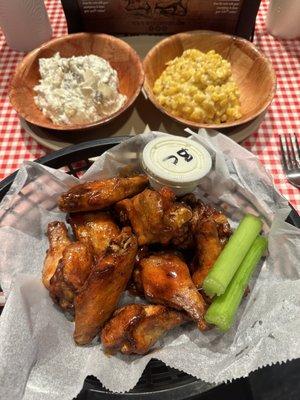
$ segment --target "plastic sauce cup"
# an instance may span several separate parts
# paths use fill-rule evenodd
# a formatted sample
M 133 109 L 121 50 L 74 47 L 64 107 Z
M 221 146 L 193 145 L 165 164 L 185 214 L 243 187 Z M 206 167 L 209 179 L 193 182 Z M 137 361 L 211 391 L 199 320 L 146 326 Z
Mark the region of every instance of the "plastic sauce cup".
M 199 183 L 202 178 L 208 174 L 212 166 L 212 160 L 208 151 L 200 144 L 190 139 L 169 135 L 169 136 L 157 138 L 149 142 L 144 148 L 142 155 L 142 165 L 145 172 L 149 178 L 150 184 L 154 189 L 158 190 L 164 186 L 170 187 L 174 191 L 176 195 L 180 196 L 192 192 Z

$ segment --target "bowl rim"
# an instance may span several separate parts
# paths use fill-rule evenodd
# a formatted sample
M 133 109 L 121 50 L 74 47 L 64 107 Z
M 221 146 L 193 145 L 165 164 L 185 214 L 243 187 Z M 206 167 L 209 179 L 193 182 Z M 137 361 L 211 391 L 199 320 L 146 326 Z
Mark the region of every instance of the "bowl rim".
M 197 128 L 219 129 L 228 128 L 241 125 L 254 119 L 263 113 L 269 107 L 275 96 L 277 86 L 277 82 L 275 70 L 269 58 L 256 47 L 253 43 L 246 39 L 238 36 L 210 30 L 193 30 L 173 34 L 159 41 L 156 45 L 152 47 L 146 55 L 143 61 L 143 65 L 145 77 L 143 87 L 146 95 L 153 105 L 164 114 L 184 125 Z M 188 35 L 200 35 L 198 34 L 220 35 L 234 40 L 233 41 L 245 43 L 251 50 L 258 54 L 260 58 L 264 61 L 268 68 L 273 85 L 271 90 L 265 103 L 261 109 L 250 116 L 246 118 L 241 117 L 237 120 L 220 124 L 210 124 L 193 121 L 174 115 L 158 103 L 155 97 L 148 81 L 147 66 L 151 57 L 156 50 L 158 46 L 165 42 L 169 42 L 173 38 Z
M 103 33 L 85 32 L 78 32 L 76 33 L 68 34 L 57 37 L 45 42 L 25 55 L 25 56 L 18 64 L 9 83 L 8 90 L 8 96 L 12 106 L 19 115 L 27 121 L 40 127 L 57 131 L 65 132 L 72 131 L 85 130 L 109 123 L 112 120 L 127 110 L 134 102 L 140 93 L 142 89 L 145 77 L 142 60 L 134 48 L 125 41 L 115 36 Z M 84 124 L 58 125 L 54 123 L 49 118 L 49 122 L 37 123 L 36 120 L 29 115 L 25 115 L 19 105 L 12 99 L 16 86 L 15 82 L 17 74 L 25 67 L 33 55 L 36 59 L 38 53 L 42 50 L 49 47 L 54 43 L 64 42 L 65 38 L 75 38 L 84 36 L 82 35 L 86 35 L 93 37 L 97 36 L 103 38 L 107 38 L 112 39 L 116 42 L 121 42 L 124 47 L 124 45 L 137 61 L 139 78 L 137 88 L 134 93 L 118 111 L 99 120 L 90 123 Z

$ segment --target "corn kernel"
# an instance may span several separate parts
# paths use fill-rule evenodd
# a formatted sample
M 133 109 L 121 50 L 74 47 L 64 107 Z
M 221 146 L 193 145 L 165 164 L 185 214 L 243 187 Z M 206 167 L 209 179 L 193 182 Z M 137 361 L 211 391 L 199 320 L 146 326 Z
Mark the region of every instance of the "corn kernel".
M 156 81 L 153 88 L 153 92 L 160 104 L 170 110 L 174 115 L 183 116 L 195 121 L 219 123 L 237 119 L 241 117 L 241 110 L 239 98 L 240 94 L 236 84 L 232 77 L 231 67 L 230 63 L 213 50 L 210 51 L 205 54 L 196 49 L 189 49 L 184 51 L 181 57 L 177 57 L 167 63 L 167 67 Z

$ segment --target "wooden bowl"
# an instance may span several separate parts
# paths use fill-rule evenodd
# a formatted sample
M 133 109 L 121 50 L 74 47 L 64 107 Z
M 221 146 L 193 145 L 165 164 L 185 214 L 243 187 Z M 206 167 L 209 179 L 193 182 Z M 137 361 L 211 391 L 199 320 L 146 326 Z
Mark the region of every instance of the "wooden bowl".
M 107 123 L 125 111 L 134 101 L 140 92 L 144 79 L 143 67 L 140 59 L 136 52 L 125 42 L 115 37 L 104 34 L 79 33 L 68 35 L 51 40 L 28 54 L 17 67 L 15 74 L 11 81 L 9 94 L 10 100 L 12 105 L 21 116 L 28 121 L 41 127 L 63 131 L 68 131 L 91 128 Z M 127 96 L 127 100 L 121 109 L 113 114 L 98 121 L 86 124 L 74 124 L 70 125 L 60 124 L 55 124 L 39 110 L 34 101 L 34 97 L 36 94 L 33 89 L 40 79 L 39 66 L 39 59 L 52 57 L 58 51 L 62 57 L 80 56 L 93 54 L 102 57 L 110 63 L 112 68 L 116 69 L 119 79 L 119 91 Z
M 148 97 L 157 108 L 174 119 L 186 125 L 201 128 L 208 128 L 219 129 L 236 126 L 247 122 L 253 119 L 262 113 L 270 104 L 274 96 L 276 88 L 276 78 L 275 73 L 271 64 L 265 56 L 250 42 L 241 38 L 211 31 L 199 31 L 201 30 L 181 33 L 171 36 L 161 41 L 149 51 L 145 58 L 143 63 L 145 75 L 144 89 Z M 152 90 L 156 80 L 166 68 L 166 63 L 178 56 L 181 56 L 184 50 L 193 48 L 198 49 L 204 52 L 214 50 L 231 63 L 233 77 L 239 88 L 241 96 L 240 95 L 242 117 L 232 122 L 227 122 L 220 124 L 207 124 L 188 120 L 174 115 L 164 107 L 159 104 Z

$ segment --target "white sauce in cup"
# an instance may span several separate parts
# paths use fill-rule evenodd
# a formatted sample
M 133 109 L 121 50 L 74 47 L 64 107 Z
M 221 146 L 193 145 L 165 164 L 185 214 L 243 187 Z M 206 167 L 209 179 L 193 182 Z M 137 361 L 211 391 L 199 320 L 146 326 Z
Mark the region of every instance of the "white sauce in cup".
M 157 190 L 164 186 L 167 186 L 173 189 L 176 195 L 183 195 L 192 192 L 196 187 L 201 179 L 208 174 L 212 166 L 212 160 L 208 151 L 200 144 L 190 139 L 169 135 L 169 136 L 157 138 L 149 142 L 145 147 L 142 154 L 142 165 L 145 172 L 149 176 L 150 185 Z

